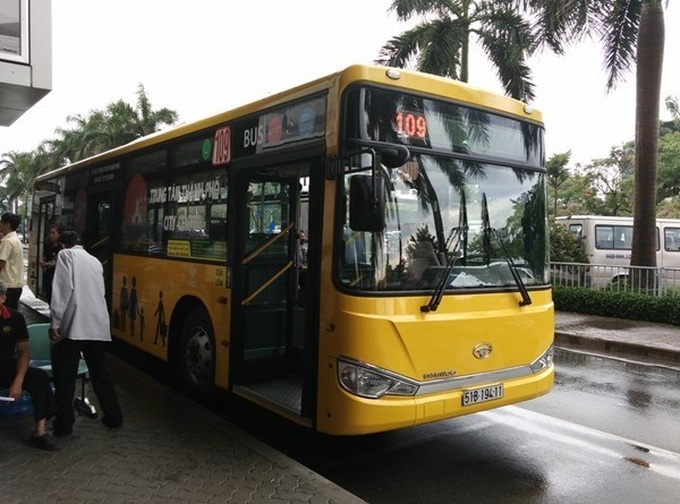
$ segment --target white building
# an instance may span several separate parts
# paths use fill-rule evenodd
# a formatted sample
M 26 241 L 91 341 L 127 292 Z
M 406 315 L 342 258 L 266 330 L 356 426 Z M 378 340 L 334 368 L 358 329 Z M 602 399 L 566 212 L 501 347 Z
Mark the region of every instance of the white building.
M 52 90 L 52 33 L 51 0 L 0 0 L 0 126 L 9 126 L 43 97 Z

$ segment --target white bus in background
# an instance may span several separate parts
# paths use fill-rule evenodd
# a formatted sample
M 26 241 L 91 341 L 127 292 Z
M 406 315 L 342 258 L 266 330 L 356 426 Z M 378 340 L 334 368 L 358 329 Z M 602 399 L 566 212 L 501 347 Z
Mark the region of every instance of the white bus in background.
M 590 263 L 586 277 L 586 282 L 595 287 L 609 284 L 627 278 L 631 257 L 633 229 L 633 217 L 621 217 L 582 215 L 556 217 L 556 222 L 566 226 L 573 236 L 581 240 Z M 680 219 L 659 218 L 656 222 L 656 234 L 657 268 L 663 268 L 668 283 L 676 284 L 680 283 Z

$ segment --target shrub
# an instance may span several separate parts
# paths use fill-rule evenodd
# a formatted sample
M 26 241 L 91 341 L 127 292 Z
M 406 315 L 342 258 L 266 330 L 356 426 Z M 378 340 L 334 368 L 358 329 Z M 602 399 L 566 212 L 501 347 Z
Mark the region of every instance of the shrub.
M 567 287 L 557 285 L 553 286 L 553 298 L 556 310 L 573 312 L 626 319 L 680 325 L 680 295 L 676 292 L 663 297 L 626 292 L 617 292 L 609 290 L 580 287 Z
M 550 258 L 551 262 L 571 263 L 588 263 L 589 260 L 585 250 L 583 242 L 573 235 L 566 226 L 553 222 L 550 225 Z

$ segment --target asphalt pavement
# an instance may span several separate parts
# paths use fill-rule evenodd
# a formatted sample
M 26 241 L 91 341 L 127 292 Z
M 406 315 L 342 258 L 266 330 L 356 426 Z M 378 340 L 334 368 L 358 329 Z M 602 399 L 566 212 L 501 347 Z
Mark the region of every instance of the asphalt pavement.
M 224 419 L 166 387 L 115 356 L 111 355 L 108 362 L 115 379 L 125 417 L 123 429 L 110 431 L 97 419 L 78 417 L 72 437 L 58 439 L 61 450 L 47 453 L 24 445 L 33 424 L 31 418 L 0 418 L 0 473 L 3 477 L 2 503 L 40 503 L 48 501 L 71 503 L 209 502 L 232 503 L 358 503 L 364 501 L 237 428 Z M 558 347 L 661 365 L 680 366 L 680 327 L 561 312 L 557 312 L 555 334 Z M 48 312 L 46 305 L 25 289 L 21 309 L 29 323 L 43 322 Z M 96 400 L 90 390 L 88 396 L 96 406 Z

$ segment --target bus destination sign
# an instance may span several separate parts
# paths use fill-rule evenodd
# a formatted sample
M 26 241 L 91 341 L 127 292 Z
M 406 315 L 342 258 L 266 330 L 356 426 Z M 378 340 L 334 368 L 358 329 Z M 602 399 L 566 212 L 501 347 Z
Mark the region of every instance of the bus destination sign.
M 324 137 L 325 133 L 326 109 L 326 96 L 321 96 L 299 102 L 291 103 L 281 107 L 270 110 L 258 116 L 239 120 L 228 126 L 224 126 L 215 131 L 212 162 L 213 166 L 227 165 L 234 159 L 254 155 L 295 143 L 307 141 Z

